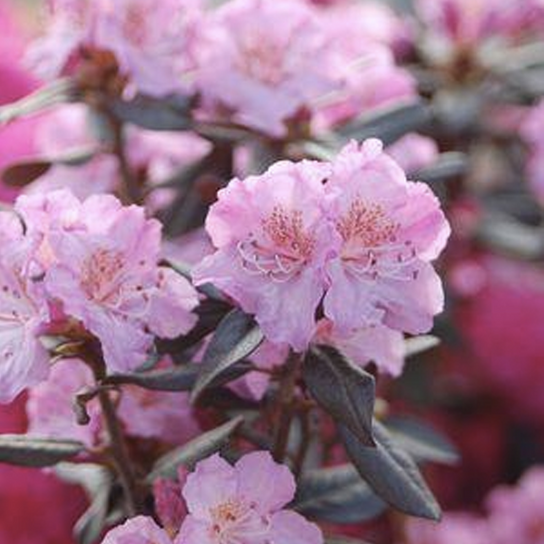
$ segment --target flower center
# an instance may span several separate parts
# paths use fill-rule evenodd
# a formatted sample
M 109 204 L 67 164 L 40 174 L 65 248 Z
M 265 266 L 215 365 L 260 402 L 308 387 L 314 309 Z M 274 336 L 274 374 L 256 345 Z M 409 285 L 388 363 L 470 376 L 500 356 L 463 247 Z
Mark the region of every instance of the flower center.
M 134 3 L 129 5 L 123 23 L 123 33 L 133 45 L 143 45 L 146 41 L 147 37 L 146 14 L 140 5 Z
M 124 268 L 124 256 L 121 252 L 99 249 L 90 256 L 83 264 L 80 284 L 83 290 L 89 299 L 99 302 L 105 302 L 109 299 L 118 295 L 121 288 L 122 273 Z
M 297 274 L 311 258 L 315 247 L 315 238 L 306 232 L 304 226 L 302 212 L 297 210 L 289 211 L 278 205 L 273 210 L 269 217 L 263 220 L 261 224 L 262 236 L 259 238 L 253 235 L 238 244 L 238 251 L 241 257 L 244 269 L 249 273 L 268 276 L 274 281 L 282 282 L 287 281 Z
M 417 278 L 417 256 L 415 248 L 410 240 L 399 242 L 398 237 L 400 225 L 392 220 L 379 204 L 366 202 L 357 197 L 352 203 L 348 210 L 337 222 L 336 227 L 344 242 L 341 254 L 344 265 L 353 273 L 362 279 L 369 280 L 376 280 L 380 278 L 385 278 L 397 280 L 408 280 Z
M 250 541 L 254 539 L 260 542 L 266 534 L 269 528 L 269 521 L 258 514 L 254 507 L 254 505 L 240 498 L 232 498 L 210 509 L 212 524 L 210 528 L 210 535 L 213 540 L 219 544 L 242 544 Z

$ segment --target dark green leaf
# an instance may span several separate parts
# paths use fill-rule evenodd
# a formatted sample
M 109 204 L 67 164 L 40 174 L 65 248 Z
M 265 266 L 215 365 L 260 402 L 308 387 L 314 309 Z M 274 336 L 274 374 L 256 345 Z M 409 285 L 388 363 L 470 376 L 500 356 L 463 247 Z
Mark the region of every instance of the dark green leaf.
M 440 339 L 432 335 L 422 335 L 411 338 L 405 340 L 405 356 L 406 358 L 414 356 L 429 350 L 439 345 L 440 343 Z
M 158 478 L 167 478 L 172 479 L 176 478 L 178 467 L 183 466 L 190 470 L 192 470 L 197 462 L 219 451 L 228 441 L 233 433 L 244 421 L 243 417 L 239 416 L 224 424 L 199 436 L 193 440 L 178 448 L 171 451 L 159 459 L 155 464 L 151 472 L 147 477 L 147 481 L 151 483 Z
M 427 424 L 423 422 L 410 417 L 401 417 L 397 416 L 388 418 L 385 423 L 388 429 L 393 435 L 397 443 L 410 454 L 417 461 L 429 461 L 451 465 L 456 464 L 459 460 L 459 455 L 457 449 L 449 440 Z
M 358 539 L 351 538 L 342 536 L 332 536 L 325 538 L 325 544 L 370 544 L 369 542 Z
M 42 88 L 16 102 L 0 107 L 0 126 L 8 123 L 18 118 L 28 116 L 45 110 L 59 104 L 73 101 L 75 93 L 74 85 L 70 79 L 60 79 Z
M 60 156 L 54 157 L 43 157 L 25 160 L 11 165 L 5 168 L 1 175 L 3 182 L 8 185 L 14 187 L 23 187 L 31 183 L 45 174 L 53 165 L 77 166 L 83 164 L 92 158 L 97 151 L 95 147 L 83 147 L 81 148 L 72 150 Z
M 15 435 L 5 434 L 0 436 L 0 462 L 17 465 L 32 467 L 45 467 L 54 465 L 61 461 L 83 452 L 85 448 L 83 444 L 79 442 L 67 440 L 58 440 L 43 438 L 38 438 L 25 435 Z
M 355 139 L 361 141 L 367 138 L 373 137 L 381 139 L 385 145 L 389 145 L 408 132 L 417 131 L 430 122 L 430 116 L 429 108 L 422 102 L 403 104 L 381 109 L 371 114 L 364 115 L 339 128 L 336 132 L 339 136 L 345 139 Z
M 223 373 L 235 364 L 252 354 L 261 343 L 264 337 L 262 332 L 252 317 L 235 308 L 221 321 L 204 354 L 200 372 L 191 396 L 194 402 L 205 388 L 213 382 Z
M 416 180 L 422 181 L 430 184 L 440 182 L 461 176 L 465 174 L 467 170 L 467 158 L 463 153 L 453 152 L 443 153 L 438 157 L 436 162 L 422 169 L 410 177 Z
M 356 469 L 351 464 L 311 471 L 305 474 L 299 482 L 297 495 L 293 508 L 308 517 L 322 521 L 345 524 L 352 523 L 357 523 L 374 518 L 386 509 L 385 503 L 375 495 L 366 483 L 362 481 Z
M 377 447 L 371 448 L 362 445 L 352 433 L 345 426 L 340 426 L 340 433 L 346 448 L 347 453 L 362 477 L 367 482 L 377 495 L 393 507 L 407 514 L 434 520 L 438 520 L 441 514 L 439 505 L 426 484 L 411 456 L 398 445 L 388 431 L 380 423 L 374 422 L 374 437 Z
M 117 100 L 111 106 L 111 111 L 120 121 L 133 124 L 149 130 L 166 131 L 186 130 L 191 128 L 190 109 L 191 103 L 189 98 L 179 96 L 160 99 L 139 96 L 130 101 Z
M 42 176 L 51 168 L 52 164 L 51 162 L 44 160 L 31 160 L 27 161 L 23 161 L 9 166 L 2 171 L 1 177 L 3 182 L 7 185 L 20 188 L 26 186 Z
M 74 528 L 74 536 L 79 544 L 93 544 L 99 539 L 107 523 L 110 498 L 113 480 L 112 475 L 109 470 L 100 465 L 85 463 L 79 464 L 61 463 L 54 469 L 57 476 L 64 481 L 81 485 L 86 491 L 91 505 L 78 520 Z
M 374 379 L 370 374 L 346 360 L 337 350 L 329 347 L 322 346 L 309 351 L 304 361 L 303 370 L 304 378 L 310 392 L 322 407 L 334 417 L 336 421 L 345 425 L 356 435 L 363 444 L 370 446 L 374 444 L 372 436 L 372 421 L 375 397 L 375 384 Z
M 117 374 L 109 376 L 102 381 L 105 384 L 117 385 L 128 384 L 136 385 L 146 389 L 162 391 L 189 391 L 194 386 L 200 365 L 193 364 L 181 365 L 171 368 L 132 374 Z
M 531 260 L 543 259 L 544 253 L 544 237 L 540 228 L 530 227 L 500 213 L 489 213 L 484 216 L 477 229 L 477 238 L 484 245 L 495 251 L 515 258 Z

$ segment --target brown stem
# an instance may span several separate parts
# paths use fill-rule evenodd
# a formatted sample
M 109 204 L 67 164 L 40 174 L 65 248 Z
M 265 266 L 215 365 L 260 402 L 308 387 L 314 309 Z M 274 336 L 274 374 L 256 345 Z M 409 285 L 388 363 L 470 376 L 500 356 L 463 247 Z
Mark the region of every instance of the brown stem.
M 109 440 L 108 448 L 114 463 L 123 490 L 126 503 L 127 515 L 132 517 L 138 514 L 139 506 L 137 483 L 132 464 L 126 443 L 109 390 L 101 386 L 101 382 L 105 375 L 105 366 L 102 357 L 90 350 L 82 356 L 92 370 L 95 378 L 97 395 L 101 406 L 103 418 Z
M 122 125 L 114 118 L 110 117 L 114 139 L 113 142 L 113 152 L 117 158 L 120 172 L 123 183 L 121 197 L 125 204 L 142 204 L 143 200 L 143 192 L 137 178 L 132 170 L 125 152 L 125 145 Z
M 284 460 L 287 450 L 291 425 L 294 415 L 294 409 L 293 402 L 295 394 L 298 373 L 301 362 L 301 358 L 299 354 L 292 353 L 289 358 L 286 364 L 284 373 L 280 381 L 277 399 L 277 403 L 279 414 L 275 427 L 274 438 L 274 443 L 272 453 L 275 460 L 280 463 Z
M 131 517 L 135 516 L 138 512 L 137 488 L 135 475 L 132 470 L 132 466 L 122 431 L 120 427 L 116 412 L 108 391 L 101 390 L 98 395 L 102 410 L 102 412 L 110 442 L 109 446 L 120 481 L 123 488 L 127 510 L 127 514 Z

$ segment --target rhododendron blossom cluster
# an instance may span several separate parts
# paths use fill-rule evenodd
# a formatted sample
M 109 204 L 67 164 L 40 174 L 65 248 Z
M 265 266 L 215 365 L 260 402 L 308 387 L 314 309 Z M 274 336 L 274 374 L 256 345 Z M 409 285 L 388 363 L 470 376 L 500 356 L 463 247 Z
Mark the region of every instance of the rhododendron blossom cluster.
M 304 162 L 298 164 L 283 162 L 273 166 L 265 174 L 231 182 L 219 195 L 218 202 L 211 208 L 207 223 L 207 229 L 218 251 L 203 262 L 193 273 L 197 284 L 212 282 L 236 300 L 246 312 L 253 313 L 269 339 L 278 343 L 287 343 L 298 351 L 304 350 L 316 333 L 316 309 L 322 301 L 324 315 L 331 321 L 337 334 L 344 338 L 366 328 L 387 328 L 394 337 L 396 331 L 415 334 L 428 331 L 434 315 L 442 310 L 443 296 L 440 281 L 430 263 L 440 254 L 450 231 L 436 198 L 426 185 L 408 182 L 401 168 L 382 151 L 381 142 L 369 140 L 359 146 L 354 143 L 347 146 L 332 163 Z
M 6 362 L 2 366 L 2 399 L 10 400 L 23 389 L 44 379 L 48 373 L 47 354 L 38 337 L 54 330 L 75 337 L 93 334 L 99 340 L 106 366 L 117 371 L 133 369 L 144 363 L 153 340 L 152 333 L 168 338 L 189 330 L 194 325 L 196 317 L 190 312 L 198 303 L 196 293 L 187 281 L 172 271 L 158 266 L 160 246 L 160 224 L 145 217 L 143 209 L 135 207 L 124 207 L 112 196 L 95 196 L 81 202 L 66 190 L 43 195 L 19 197 L 14 210 L 21 218 L 7 211 L 2 214 L 4 246 L 2 261 L 2 311 L 6 333 L 2 340 L 2 352 Z
M 544 544 L 543 428 L 544 172 L 544 0 L 0 0 L 0 405 L 0 544 Z

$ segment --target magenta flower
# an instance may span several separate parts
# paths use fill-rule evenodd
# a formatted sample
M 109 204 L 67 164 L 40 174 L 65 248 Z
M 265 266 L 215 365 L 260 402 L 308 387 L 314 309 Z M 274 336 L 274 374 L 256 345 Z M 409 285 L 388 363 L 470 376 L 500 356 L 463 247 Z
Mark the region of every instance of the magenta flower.
M 324 300 L 325 315 L 332 321 L 340 334 L 349 334 L 356 330 L 374 325 L 383 324 L 392 329 L 417 334 L 431 329 L 433 316 L 443 308 L 443 292 L 440 280 L 430 263 L 440 254 L 451 231 L 437 200 L 426 184 L 407 182 L 404 172 L 392 159 L 382 152 L 382 144 L 376 140 L 367 140 L 362 146 L 352 143 L 343 150 L 333 163 L 333 171 L 327 186 L 328 193 L 334 197 L 330 205 L 330 215 L 342 240 L 341 250 L 327 263 L 330 285 Z
M 166 531 L 159 527 L 151 517 L 139 516 L 128 520 L 122 525 L 110 530 L 102 542 L 102 544 L 172 544 L 172 541 Z
M 196 65 L 195 82 L 203 97 L 205 110 L 209 112 L 225 110 L 231 112 L 234 121 L 247 125 L 270 135 L 280 137 L 287 133 L 285 123 L 302 110 L 311 110 L 314 100 L 338 87 L 338 81 L 330 69 L 327 38 L 319 23 L 315 9 L 298 0 L 283 0 L 279 2 L 269 2 L 265 0 L 235 0 L 212 12 L 204 21 L 203 34 L 196 53 Z
M 324 541 L 319 528 L 294 512 L 282 508 L 294 498 L 295 481 L 288 468 L 275 463 L 268 452 L 254 452 L 244 456 L 233 467 L 216 454 L 198 464 L 194 472 L 188 476 L 183 491 L 189 513 L 182 525 L 175 544 L 320 544 Z
M 327 200 L 323 183 L 330 171 L 329 165 L 310 162 L 292 163 L 285 161 L 276 164 L 261 176 L 252 176 L 242 181 L 235 179 L 218 194 L 219 201 L 211 207 L 206 223 L 207 229 L 217 250 L 214 254 L 204 259 L 194 272 L 194 279 L 197 284 L 211 282 L 238 302 L 245 311 L 253 314 L 269 339 L 276 344 L 287 343 L 300 352 L 306 348 L 315 331 L 315 311 L 325 291 L 324 263 L 335 242 L 334 228 L 326 219 L 325 204 Z
M 0 402 L 5 403 L 12 401 L 22 390 L 43 380 L 48 374 L 48 355 L 38 338 L 49 319 L 49 312 L 42 286 L 38 284 L 28 277 L 28 265 L 33 247 L 23 237 L 23 225 L 14 214 L 3 212 L 0 216 L 0 243 L 2 247 L 0 258 Z

